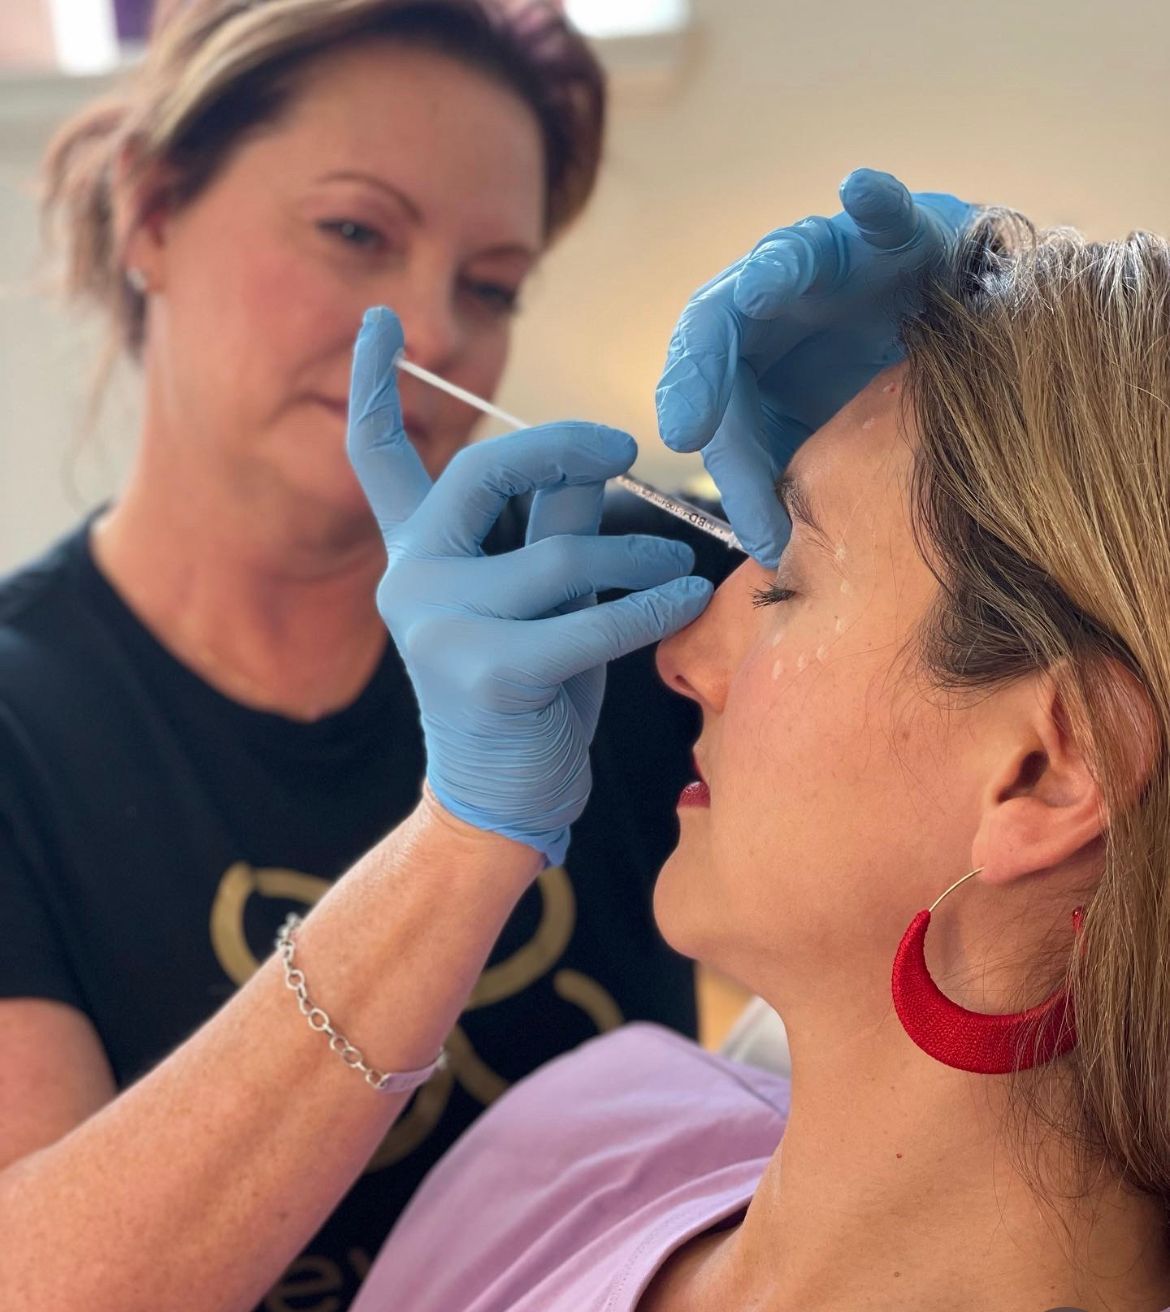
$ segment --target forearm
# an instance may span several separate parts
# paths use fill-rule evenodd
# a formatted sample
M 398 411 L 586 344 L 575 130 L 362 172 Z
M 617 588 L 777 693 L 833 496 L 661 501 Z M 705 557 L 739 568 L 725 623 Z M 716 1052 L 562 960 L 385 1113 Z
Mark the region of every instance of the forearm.
M 10 1303 L 33 1312 L 156 1312 L 157 1308 L 242 1312 L 257 1301 L 328 1215 L 363 1167 L 409 1095 L 377 1093 L 330 1051 L 323 1035 L 311 1031 L 284 982 L 281 962 L 271 958 L 222 1010 L 150 1074 L 60 1141 L 0 1172 L 0 1283 Z M 420 809 L 346 875 L 314 909 L 297 937 L 297 959 L 312 997 L 379 1070 L 406 1070 L 428 1065 L 450 1031 L 505 920 L 541 863 L 529 847 L 470 830 L 425 800 Z

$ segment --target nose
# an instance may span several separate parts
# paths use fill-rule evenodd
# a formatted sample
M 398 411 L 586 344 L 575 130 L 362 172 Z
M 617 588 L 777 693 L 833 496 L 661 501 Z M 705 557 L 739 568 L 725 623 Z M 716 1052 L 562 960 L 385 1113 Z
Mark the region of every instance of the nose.
M 659 675 L 669 688 L 699 703 L 705 710 L 719 712 L 725 704 L 728 686 L 758 631 L 758 617 L 752 602 L 753 591 L 770 581 L 771 574 L 749 558 L 718 588 L 706 609 L 694 623 L 659 644 L 655 657 Z
M 411 269 L 411 275 L 395 286 L 393 299 L 386 301 L 395 307 L 403 326 L 405 348 L 409 357 L 427 369 L 441 374 L 450 370 L 459 358 L 464 345 L 463 330 L 456 309 L 454 270 L 420 266 Z

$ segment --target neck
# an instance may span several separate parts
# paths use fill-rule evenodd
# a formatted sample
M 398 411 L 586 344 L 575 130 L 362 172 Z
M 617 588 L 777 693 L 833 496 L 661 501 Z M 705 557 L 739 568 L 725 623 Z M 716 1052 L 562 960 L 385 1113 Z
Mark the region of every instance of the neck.
M 1138 1200 L 1105 1183 L 1081 1203 L 1042 1204 L 1016 1168 L 1010 1137 L 1005 1078 L 968 1075 L 937 1065 L 890 1031 L 889 1021 L 846 1038 L 817 1034 L 814 1051 L 804 1053 L 795 1038 L 791 1115 L 781 1145 L 767 1169 L 742 1225 L 707 1251 L 693 1287 L 708 1297 L 695 1306 L 821 1312 L 848 1307 L 859 1312 L 935 1312 L 943 1306 L 950 1312 L 1039 1312 L 1064 1306 L 1091 1312 L 1160 1312 L 1169 1300 L 1170 1264 L 1164 1251 L 1164 1216 L 1153 1200 Z M 1055 1158 L 1039 1165 L 1058 1193 L 1070 1165 Z
M 385 566 L 384 548 L 371 518 L 362 514 L 341 518 L 310 506 L 242 504 L 196 478 L 177 478 L 151 464 L 150 444 L 144 442 L 122 498 L 96 525 L 92 545 L 97 564 L 146 626 L 182 662 L 222 692 L 246 704 L 307 721 L 349 705 L 367 683 L 385 650 L 386 634 L 375 606 L 376 584 Z

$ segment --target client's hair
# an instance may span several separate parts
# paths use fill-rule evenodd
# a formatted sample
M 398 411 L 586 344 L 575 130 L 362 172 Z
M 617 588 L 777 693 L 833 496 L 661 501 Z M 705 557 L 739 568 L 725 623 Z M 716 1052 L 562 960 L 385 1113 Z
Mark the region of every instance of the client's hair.
M 583 38 L 549 4 L 512 4 L 503 0 L 173 0 L 163 6 L 143 62 L 112 97 L 90 106 L 65 124 L 51 145 L 44 165 L 46 220 L 58 222 L 66 251 L 66 291 L 96 301 L 112 318 L 115 348 L 137 354 L 143 342 L 144 298 L 126 283 L 114 225 L 113 191 L 119 162 L 128 157 L 140 176 L 153 169 L 168 178 L 167 205 L 189 203 L 210 182 L 242 139 L 278 118 L 292 103 L 306 68 L 323 53 L 364 41 L 387 39 L 441 52 L 491 77 L 517 95 L 534 113 L 544 144 L 547 236 L 553 238 L 580 212 L 592 191 L 599 165 L 605 113 L 605 76 Z
M 1128 1188 L 1170 1202 L 1170 788 L 1166 746 L 1170 741 L 1170 245 L 1144 232 L 1117 243 L 1090 243 L 1068 230 L 1039 233 L 1017 215 L 988 211 L 962 242 L 955 259 L 904 334 L 909 353 L 909 397 L 921 435 L 913 501 L 917 531 L 943 586 L 923 636 L 929 674 L 950 690 L 985 689 L 1043 669 L 1057 677 L 1079 746 L 1086 750 L 1108 811 L 1102 877 L 1086 903 L 1081 952 L 1073 950 L 1072 930 L 1057 980 L 1071 989 L 1079 1043 L 1067 1059 L 1015 1085 L 1022 1126 L 1035 1113 L 1070 1136 L 1083 1187 L 1106 1167 Z M 1149 764 L 1150 729 L 1143 713 L 1154 723 L 1155 759 Z

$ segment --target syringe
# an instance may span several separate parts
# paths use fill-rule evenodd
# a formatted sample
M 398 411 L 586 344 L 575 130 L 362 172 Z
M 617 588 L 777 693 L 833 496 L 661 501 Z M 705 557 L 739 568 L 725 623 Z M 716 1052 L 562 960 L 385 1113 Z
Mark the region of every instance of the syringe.
M 743 551 L 738 539 L 728 523 L 685 502 L 664 493 L 638 478 L 626 474 L 613 477 L 613 482 L 660 509 L 681 519 L 733 549 Z M 532 426 L 490 402 L 411 361 L 400 351 L 394 361 L 398 368 L 462 401 L 466 404 L 516 429 L 526 428 Z

